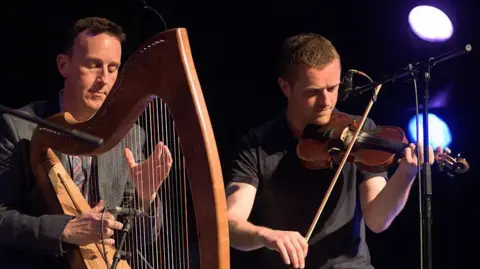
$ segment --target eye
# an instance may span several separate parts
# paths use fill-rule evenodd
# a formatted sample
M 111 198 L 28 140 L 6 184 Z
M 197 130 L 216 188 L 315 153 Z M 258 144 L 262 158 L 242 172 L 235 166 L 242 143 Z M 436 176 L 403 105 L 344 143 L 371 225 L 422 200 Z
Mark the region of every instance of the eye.
M 309 88 L 305 89 L 304 94 L 309 97 L 318 95 L 322 93 L 324 89 L 312 88 L 307 89 Z
M 114 65 L 112 65 L 108 67 L 108 71 L 111 73 L 116 72 L 118 70 L 118 66 Z
M 101 67 L 100 66 L 97 62 L 91 61 L 89 62 L 88 62 L 86 66 L 91 69 L 97 68 Z
M 337 90 L 338 86 L 333 86 L 335 87 L 330 87 L 326 89 L 330 92 L 335 92 L 333 91 Z
M 305 90 L 304 93 L 306 96 L 313 96 L 317 95 L 318 91 L 319 90 L 313 89 L 307 89 L 309 90 Z

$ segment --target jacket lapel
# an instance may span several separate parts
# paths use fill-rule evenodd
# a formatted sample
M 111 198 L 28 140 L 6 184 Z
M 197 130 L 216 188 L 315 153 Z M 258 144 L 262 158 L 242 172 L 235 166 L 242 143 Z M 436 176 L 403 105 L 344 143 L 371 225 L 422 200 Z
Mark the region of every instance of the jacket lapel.
M 102 155 L 98 156 L 98 182 L 100 194 L 100 198 L 104 200 L 106 206 L 118 206 L 122 201 L 126 183 L 129 173 L 127 164 L 123 152 L 124 145 L 123 141 L 111 150 Z
M 113 168 L 115 165 L 111 163 L 110 153 L 106 152 L 108 153 L 98 156 L 97 161 L 98 184 L 99 189 L 100 197 L 104 202 L 106 207 L 110 207 L 114 205 L 112 205 L 112 194 L 116 193 L 117 190 L 112 189 L 113 176 Z

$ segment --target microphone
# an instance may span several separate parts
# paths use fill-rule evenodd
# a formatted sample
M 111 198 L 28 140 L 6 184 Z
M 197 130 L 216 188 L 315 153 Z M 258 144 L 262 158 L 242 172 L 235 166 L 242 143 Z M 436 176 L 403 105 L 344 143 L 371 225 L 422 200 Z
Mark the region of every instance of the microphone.
M 339 99 L 340 101 L 344 101 L 348 98 L 349 94 L 353 89 L 353 75 L 355 72 L 355 70 L 351 69 L 350 69 L 344 77 L 340 85 L 341 93 L 340 97 L 339 95 Z
M 127 208 L 119 207 L 117 205 L 117 207 L 107 210 L 113 213 L 116 213 L 120 215 L 124 215 L 136 217 L 142 217 L 147 215 L 146 212 L 145 212 L 141 210 L 131 208 Z

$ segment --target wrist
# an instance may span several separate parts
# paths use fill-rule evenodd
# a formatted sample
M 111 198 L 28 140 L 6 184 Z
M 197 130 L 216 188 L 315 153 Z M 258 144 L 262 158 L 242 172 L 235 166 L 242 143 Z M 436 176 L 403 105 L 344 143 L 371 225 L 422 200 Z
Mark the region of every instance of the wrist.
M 153 201 L 154 201 L 157 195 L 157 193 L 156 192 L 152 193 L 148 193 L 146 194 L 141 192 L 137 192 L 137 195 L 140 201 L 145 205 L 149 204 Z
M 67 223 L 67 225 L 62 233 L 61 238 L 61 242 L 64 243 L 68 243 L 69 234 L 68 225 Z
M 411 165 L 401 162 L 396 172 L 398 174 L 398 178 L 399 177 L 408 183 L 412 183 L 415 178 L 416 178 L 418 171 L 419 170 L 415 167 L 412 167 Z
M 260 226 L 256 226 L 255 233 L 255 235 L 258 240 L 262 245 L 263 246 L 265 246 L 265 238 L 267 238 L 267 234 L 269 234 L 272 230 L 272 229 L 265 227 Z

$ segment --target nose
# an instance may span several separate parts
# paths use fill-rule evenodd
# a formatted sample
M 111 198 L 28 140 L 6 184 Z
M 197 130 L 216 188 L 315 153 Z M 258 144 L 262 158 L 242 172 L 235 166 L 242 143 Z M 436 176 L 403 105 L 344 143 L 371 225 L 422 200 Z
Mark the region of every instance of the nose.
M 107 83 L 107 79 L 108 71 L 107 67 L 103 67 L 99 73 L 97 77 L 97 81 L 103 84 L 106 84 Z
M 329 94 L 328 90 L 324 89 L 317 94 L 316 101 L 317 106 L 326 106 L 330 104 L 330 101 Z

